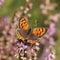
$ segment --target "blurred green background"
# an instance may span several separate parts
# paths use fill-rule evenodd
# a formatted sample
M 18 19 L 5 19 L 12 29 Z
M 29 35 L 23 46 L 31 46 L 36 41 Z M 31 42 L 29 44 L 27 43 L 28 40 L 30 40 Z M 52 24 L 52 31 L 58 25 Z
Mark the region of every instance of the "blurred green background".
M 44 17 L 41 15 L 41 12 L 39 7 L 41 0 L 30 0 L 33 4 L 33 8 L 28 12 L 31 13 L 32 17 L 30 18 L 30 22 L 33 23 L 34 23 L 34 20 L 39 20 L 37 22 L 38 24 L 36 25 L 41 27 L 42 26 L 46 27 L 45 26 L 47 25 L 44 24 L 44 20 L 46 20 L 48 18 L 49 14 L 54 14 L 59 12 L 60 10 L 60 0 L 51 0 L 51 4 L 52 3 L 56 2 L 58 5 L 58 6 L 55 10 L 50 12 Z M 21 6 L 19 5 L 26 6 L 25 1 L 26 0 L 5 0 L 4 4 L 3 5 L 0 9 L 0 16 L 5 16 L 5 15 L 10 17 L 12 19 L 15 11 L 19 9 L 18 8 Z M 57 55 L 56 59 L 57 58 L 56 60 L 60 60 L 60 29 L 59 25 L 58 25 L 56 33 L 58 38 L 56 41 L 55 47 L 56 51 L 56 57 Z

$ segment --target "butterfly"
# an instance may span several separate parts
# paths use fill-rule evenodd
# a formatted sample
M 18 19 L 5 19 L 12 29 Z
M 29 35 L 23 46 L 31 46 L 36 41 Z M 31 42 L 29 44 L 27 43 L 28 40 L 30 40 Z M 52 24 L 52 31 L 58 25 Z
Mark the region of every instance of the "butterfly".
M 42 37 L 47 31 L 47 29 L 43 27 L 42 28 L 40 27 L 34 28 L 30 28 L 28 21 L 28 18 L 25 16 L 24 16 L 20 18 L 19 21 L 19 30 L 17 30 L 17 37 L 19 42 L 21 42 L 21 41 L 26 44 L 26 43 L 35 44 L 37 42 L 39 42 L 38 38 Z

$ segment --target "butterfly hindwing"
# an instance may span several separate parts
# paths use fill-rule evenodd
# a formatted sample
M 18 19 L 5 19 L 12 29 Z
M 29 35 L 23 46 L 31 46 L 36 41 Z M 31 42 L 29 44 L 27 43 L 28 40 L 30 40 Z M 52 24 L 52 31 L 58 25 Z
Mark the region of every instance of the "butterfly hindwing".
M 35 44 L 36 42 L 40 42 L 39 41 L 35 39 L 35 40 L 32 39 L 30 40 L 30 39 L 26 41 L 31 44 Z
M 39 42 L 38 37 L 32 34 L 30 34 L 28 38 L 27 42 L 31 44 L 36 44 L 34 43 Z
M 17 31 L 17 38 L 23 41 L 24 41 L 24 37 L 21 35 L 20 31 Z

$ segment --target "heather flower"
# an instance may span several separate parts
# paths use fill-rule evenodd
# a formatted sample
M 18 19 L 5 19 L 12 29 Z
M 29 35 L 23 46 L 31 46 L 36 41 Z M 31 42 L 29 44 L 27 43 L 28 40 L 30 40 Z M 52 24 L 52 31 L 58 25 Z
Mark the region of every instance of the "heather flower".
M 55 60 L 56 56 L 55 55 L 55 50 L 51 50 L 49 54 L 46 58 L 46 60 Z
M 25 9 L 28 13 L 29 10 L 30 9 L 26 7 Z
M 51 46 L 55 45 L 54 38 L 50 37 L 49 41 L 50 45 L 53 45 Z
M 47 14 L 47 10 L 45 8 L 43 11 L 42 9 L 42 14 L 46 15 Z
M 34 4 L 30 3 L 28 4 L 28 5 L 31 10 L 33 5 Z
M 24 14 L 27 14 L 27 12 L 28 11 L 24 10 Z
M 22 7 L 21 5 L 19 8 L 21 14 L 21 11 L 25 10 L 24 9 L 23 5 Z
M 41 4 L 40 7 L 42 9 L 44 9 L 45 8 L 44 4 Z
M 29 0 L 25 0 L 27 4 L 29 1 Z
M 19 18 L 21 14 L 20 11 L 17 11 L 15 14 L 16 17 Z
M 55 23 L 51 22 L 47 32 L 45 36 L 48 38 L 53 35 L 54 35 L 55 31 L 56 28 Z
M 27 15 L 30 19 L 31 15 L 31 14 L 27 14 Z
M 55 22 L 58 22 L 59 18 L 58 19 L 58 14 L 54 15 L 56 16 L 53 15 L 49 16 L 49 19 Z
M 2 6 L 4 2 L 4 0 L 0 0 L 0 6 Z

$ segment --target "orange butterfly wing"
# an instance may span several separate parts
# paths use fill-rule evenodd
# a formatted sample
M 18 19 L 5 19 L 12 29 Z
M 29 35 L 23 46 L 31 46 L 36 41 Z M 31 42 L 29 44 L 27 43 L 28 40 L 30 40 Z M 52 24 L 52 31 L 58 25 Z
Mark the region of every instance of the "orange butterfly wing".
M 44 35 L 47 31 L 47 29 L 45 28 L 34 28 L 32 32 L 33 35 L 40 37 Z
M 39 40 L 31 40 L 33 39 L 29 40 L 31 39 L 27 40 L 28 43 L 35 44 L 37 42 L 39 42 Z
M 17 38 L 23 40 L 24 42 L 24 38 L 18 30 L 17 32 Z
M 19 21 L 19 28 L 25 31 L 28 30 L 29 24 L 28 26 L 28 21 L 27 17 L 24 16 L 20 18 Z

